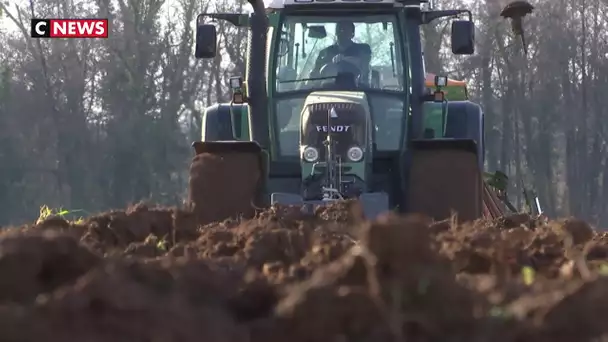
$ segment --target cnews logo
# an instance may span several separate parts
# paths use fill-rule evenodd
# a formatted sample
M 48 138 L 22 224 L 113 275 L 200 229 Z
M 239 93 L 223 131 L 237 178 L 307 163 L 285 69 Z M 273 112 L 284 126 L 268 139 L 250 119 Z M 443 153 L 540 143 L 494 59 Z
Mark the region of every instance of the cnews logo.
M 31 19 L 31 38 L 108 38 L 109 28 L 109 23 L 108 19 Z

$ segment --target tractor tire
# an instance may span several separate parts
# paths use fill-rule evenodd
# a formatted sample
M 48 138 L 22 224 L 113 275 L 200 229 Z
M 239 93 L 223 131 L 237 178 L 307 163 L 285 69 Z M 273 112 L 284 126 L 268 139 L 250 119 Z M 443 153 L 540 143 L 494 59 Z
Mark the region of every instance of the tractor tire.
M 202 225 L 231 218 L 250 218 L 254 216 L 256 211 L 255 202 L 259 195 L 261 177 L 259 156 L 253 153 L 229 151 L 224 153 L 211 153 L 205 152 L 197 154 L 193 159 L 191 164 L 188 191 L 188 207 L 195 214 L 198 224 Z

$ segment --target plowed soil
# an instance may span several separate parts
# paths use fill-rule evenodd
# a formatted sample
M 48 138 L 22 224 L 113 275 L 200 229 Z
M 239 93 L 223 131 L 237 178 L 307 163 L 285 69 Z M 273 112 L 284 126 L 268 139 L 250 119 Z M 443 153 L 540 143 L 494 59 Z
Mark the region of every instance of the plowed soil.
M 255 215 L 256 194 L 260 185 L 261 173 L 259 155 L 254 153 L 229 151 L 222 153 L 208 153 L 204 152 L 196 155 L 192 160 L 190 171 L 190 180 L 188 197 L 189 209 L 194 212 L 197 217 L 197 222 L 203 222 L 207 223 L 214 222 L 233 215 L 233 213 L 239 213 L 240 217 L 251 218 Z
M 401 217 L 387 216 L 373 223 L 362 222 L 342 204 L 309 215 L 292 208 L 272 208 L 249 220 L 233 221 L 197 226 L 194 214 L 171 208 L 155 208 L 139 205 L 124 211 L 109 212 L 89 218 L 77 225 L 52 217 L 41 224 L 4 230 L 0 237 L 0 341 L 185 341 L 225 342 L 432 341 L 536 341 L 596 341 L 608 332 L 608 277 L 602 276 L 608 266 L 608 236 L 594 231 L 585 223 L 572 219 L 546 223 L 523 215 L 460 225 L 447 221 L 432 223 L 429 219 L 417 216 Z

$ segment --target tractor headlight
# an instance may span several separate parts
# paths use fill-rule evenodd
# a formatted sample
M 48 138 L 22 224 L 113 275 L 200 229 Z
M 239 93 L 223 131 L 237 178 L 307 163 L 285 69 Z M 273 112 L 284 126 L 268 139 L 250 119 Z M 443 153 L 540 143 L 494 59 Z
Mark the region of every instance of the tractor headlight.
M 355 146 L 348 149 L 347 154 L 348 159 L 353 162 L 357 162 L 363 159 L 363 150 L 360 148 Z
M 314 162 L 318 160 L 319 156 L 319 152 L 316 148 L 308 146 L 303 149 L 302 155 L 304 160 L 308 162 Z

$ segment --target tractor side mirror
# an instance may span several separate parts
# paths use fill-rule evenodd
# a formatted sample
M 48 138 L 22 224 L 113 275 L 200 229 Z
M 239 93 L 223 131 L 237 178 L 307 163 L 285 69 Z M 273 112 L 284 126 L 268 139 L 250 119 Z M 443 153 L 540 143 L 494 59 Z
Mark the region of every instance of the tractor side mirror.
M 242 104 L 247 101 L 246 100 L 243 90 L 243 81 L 242 77 L 238 76 L 235 76 L 230 78 L 230 86 L 232 93 L 232 103 L 235 104 Z
M 309 26 L 308 29 L 308 36 L 309 38 L 320 39 L 327 37 L 327 33 L 325 27 L 321 25 L 317 25 L 313 26 Z
M 196 34 L 195 53 L 195 57 L 199 59 L 204 59 L 215 58 L 217 54 L 217 33 L 215 25 L 209 24 L 203 24 L 197 26 Z
M 442 89 L 442 88 L 447 86 L 448 84 L 448 78 L 445 76 L 440 76 L 436 75 L 434 80 L 435 90 L 433 94 L 434 100 L 434 102 L 442 103 L 445 102 L 445 93 Z
M 451 38 L 452 52 L 457 55 L 472 55 L 475 51 L 475 25 L 473 21 L 467 20 L 457 20 L 452 23 L 451 28 Z

